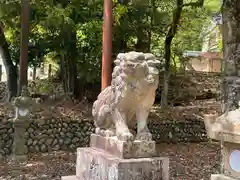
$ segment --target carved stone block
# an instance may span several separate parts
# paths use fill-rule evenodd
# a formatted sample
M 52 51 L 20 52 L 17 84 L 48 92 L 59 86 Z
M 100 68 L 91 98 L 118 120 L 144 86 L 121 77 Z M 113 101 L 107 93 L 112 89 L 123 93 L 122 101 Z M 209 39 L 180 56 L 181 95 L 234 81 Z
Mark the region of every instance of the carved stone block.
M 224 157 L 225 155 L 224 162 L 224 167 L 225 171 L 224 174 L 231 177 L 238 178 L 240 177 L 240 144 L 233 143 L 229 143 L 225 142 L 224 145 Z
M 75 175 L 73 176 L 67 176 L 61 177 L 61 180 L 79 180 Z
M 90 147 L 99 149 L 103 151 L 119 158 L 126 158 L 124 159 L 133 158 L 139 158 L 152 157 L 156 156 L 155 145 L 155 141 L 142 141 L 136 140 L 130 143 L 131 142 L 121 141 L 116 138 L 118 137 L 104 137 L 99 135 L 93 134 L 91 136 Z
M 218 117 L 215 115 L 205 115 L 204 122 L 206 127 L 207 133 L 210 138 L 222 141 L 223 145 L 222 153 L 223 151 L 222 157 L 223 161 L 222 162 L 224 166 L 224 175 L 213 175 L 212 178 L 213 180 L 224 179 L 230 180 L 235 178 L 239 180 L 240 174 L 240 144 L 239 119 L 239 113 L 240 113 L 239 109 L 236 110 L 231 112 L 225 115 Z
M 211 176 L 211 180 L 238 180 L 234 178 L 233 178 L 220 174 L 214 174 L 212 175 Z
M 237 143 L 240 144 L 240 132 L 238 128 L 239 126 L 239 124 L 232 124 L 227 122 L 229 121 L 222 121 L 218 120 L 219 118 L 215 115 L 205 115 L 204 120 L 205 125 L 207 132 L 208 135 L 211 139 L 222 140 L 225 142 Z
M 26 129 L 28 125 L 28 122 L 19 120 L 20 121 L 15 121 L 13 125 L 14 127 L 14 139 L 13 143 L 12 150 L 13 153 L 11 158 L 14 160 L 19 161 L 24 160 L 28 157 L 26 157 L 27 152 L 27 148 L 25 144 L 25 135 Z
M 102 151 L 96 149 L 90 148 L 79 148 L 77 151 L 77 158 L 76 175 L 79 180 L 169 180 L 169 175 L 168 171 L 169 167 L 169 159 L 162 157 L 149 158 L 129 159 L 121 159 L 108 154 Z

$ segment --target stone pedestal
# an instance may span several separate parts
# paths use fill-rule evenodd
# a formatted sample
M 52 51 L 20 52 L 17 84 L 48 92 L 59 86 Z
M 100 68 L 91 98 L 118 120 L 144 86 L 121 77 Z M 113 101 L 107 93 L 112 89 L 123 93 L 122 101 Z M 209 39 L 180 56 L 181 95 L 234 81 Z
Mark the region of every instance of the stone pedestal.
M 155 141 L 142 141 L 136 140 L 131 144 L 124 141 L 119 141 L 116 137 L 112 137 L 106 138 L 99 135 L 93 134 L 91 136 L 90 147 L 96 148 L 101 150 L 116 157 L 125 159 L 132 158 L 139 158 L 152 157 L 156 156 L 155 145 Z
M 214 174 L 212 175 L 211 176 L 211 180 L 238 180 L 234 178 L 233 178 L 220 174 Z
M 11 157 L 14 160 L 18 161 L 23 161 L 27 158 L 26 153 L 27 155 L 27 149 L 25 145 L 25 136 L 26 128 L 28 124 L 26 121 L 25 121 L 17 120 L 19 121 L 15 121 L 13 125 L 14 125 L 14 133 L 13 150 L 12 148 L 13 153 Z
M 225 170 L 224 174 L 230 176 L 228 177 L 232 177 L 239 178 L 240 176 L 240 144 L 233 143 L 227 142 L 225 142 L 224 145 L 223 151 L 225 155 L 224 162 L 224 170 Z
M 169 180 L 169 159 L 165 157 L 155 157 L 155 142 L 153 141 L 145 142 L 135 141 L 130 145 L 126 142 L 120 141 L 114 138 L 108 138 L 102 137 L 98 135 L 92 134 L 91 139 L 90 148 L 78 148 L 77 155 L 76 176 L 62 177 L 62 180 Z
M 205 115 L 205 116 L 204 120 L 208 135 L 211 139 L 215 139 L 221 141 L 222 145 L 221 151 L 222 153 L 222 164 L 223 174 L 218 174 L 210 176 L 212 180 L 236 180 L 240 178 L 240 133 L 239 124 L 234 125 L 234 124 L 227 123 L 227 121 L 216 121 L 218 120 L 216 116 L 214 115 Z

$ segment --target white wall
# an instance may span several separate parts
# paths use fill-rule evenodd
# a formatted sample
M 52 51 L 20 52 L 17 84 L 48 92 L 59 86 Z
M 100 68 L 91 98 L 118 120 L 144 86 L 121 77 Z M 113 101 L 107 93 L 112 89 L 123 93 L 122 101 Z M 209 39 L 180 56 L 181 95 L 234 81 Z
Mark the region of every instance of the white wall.
M 6 71 L 5 67 L 3 63 L 3 60 L 1 54 L 0 55 L 0 65 L 2 65 L 2 81 L 4 81 L 4 83 L 7 79 L 6 75 Z
M 45 78 L 47 78 L 48 66 L 44 65 L 45 66 L 44 71 L 44 72 L 42 75 L 40 68 L 37 68 L 36 73 L 36 77 L 38 77 L 42 79 Z M 1 54 L 0 55 L 0 65 L 2 65 L 2 82 L 3 82 L 7 81 L 6 70 L 4 65 L 3 62 Z M 33 70 L 33 68 L 29 67 L 28 70 L 28 79 L 31 80 L 32 80 L 33 76 L 32 78 Z

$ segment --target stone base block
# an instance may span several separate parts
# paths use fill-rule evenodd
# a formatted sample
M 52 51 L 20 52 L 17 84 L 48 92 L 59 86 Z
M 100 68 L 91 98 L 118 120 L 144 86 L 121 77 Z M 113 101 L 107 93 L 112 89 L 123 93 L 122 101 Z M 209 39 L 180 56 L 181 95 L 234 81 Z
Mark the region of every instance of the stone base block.
M 76 175 L 79 180 L 169 180 L 169 159 L 164 157 L 145 158 L 129 159 L 123 159 L 110 155 L 107 153 L 97 149 L 91 148 L 79 148 L 77 151 L 77 156 Z
M 18 163 L 23 162 L 24 162 L 28 159 L 27 155 L 12 155 L 8 158 L 11 160 L 15 162 L 20 162 Z
M 64 176 L 60 178 L 62 179 L 60 180 L 80 180 L 75 176 Z
M 155 141 L 142 141 L 136 140 L 131 144 L 128 142 L 118 140 L 117 137 L 104 137 L 96 134 L 92 134 L 91 136 L 90 147 L 102 150 L 103 151 L 116 157 L 125 159 L 132 158 L 141 158 L 152 157 L 156 156 L 155 143 L 156 145 Z
M 212 175 L 211 176 L 211 180 L 238 180 L 234 178 L 233 178 L 220 174 L 214 174 Z

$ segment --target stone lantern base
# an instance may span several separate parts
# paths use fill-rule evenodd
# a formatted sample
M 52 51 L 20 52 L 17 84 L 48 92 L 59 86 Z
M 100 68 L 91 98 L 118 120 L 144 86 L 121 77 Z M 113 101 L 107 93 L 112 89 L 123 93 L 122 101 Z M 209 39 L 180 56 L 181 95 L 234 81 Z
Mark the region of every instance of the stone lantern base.
M 224 145 L 224 149 L 223 149 L 225 157 L 224 160 L 224 170 L 225 170 L 224 174 L 231 177 L 238 178 L 239 180 L 240 174 L 240 144 L 233 143 L 229 142 L 225 142 Z
M 214 174 L 212 175 L 211 176 L 211 180 L 239 180 L 234 178 L 233 178 L 220 174 Z
M 212 175 L 211 178 L 213 180 L 235 180 L 240 179 L 240 124 L 232 124 L 225 120 L 224 121 L 219 118 L 215 115 L 205 115 L 204 121 L 208 136 L 212 139 L 219 140 L 217 141 L 222 141 L 223 148 L 223 152 L 222 156 L 223 160 L 222 162 L 224 167 L 224 173 L 222 174 Z

